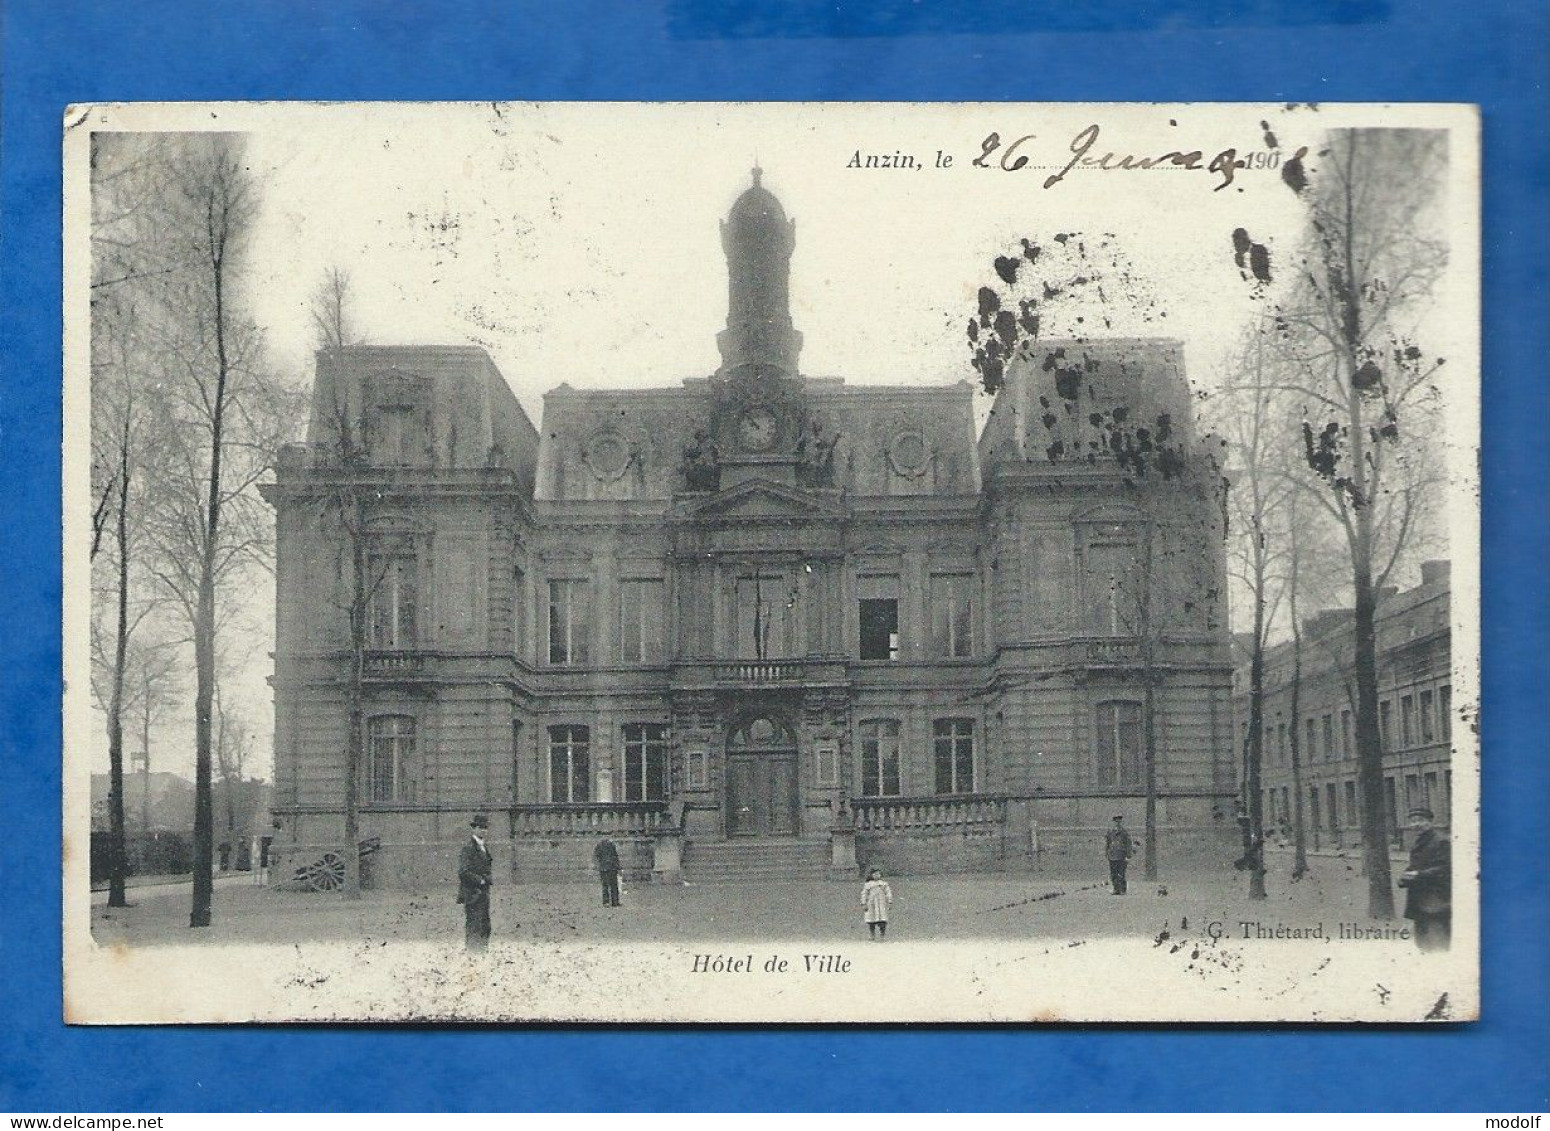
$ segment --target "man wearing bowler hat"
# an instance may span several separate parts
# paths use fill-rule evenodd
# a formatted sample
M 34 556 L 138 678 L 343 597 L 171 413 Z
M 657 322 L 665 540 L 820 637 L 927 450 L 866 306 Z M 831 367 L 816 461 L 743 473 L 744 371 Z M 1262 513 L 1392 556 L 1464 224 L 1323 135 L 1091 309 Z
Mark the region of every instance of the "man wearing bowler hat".
M 492 858 L 486 844 L 489 822 L 487 815 L 479 814 L 471 818 L 471 839 L 461 848 L 458 877 L 459 885 L 458 903 L 464 905 L 466 946 L 469 951 L 482 951 L 486 949 L 491 932 L 490 903 L 490 889 L 492 882 Z
M 1126 895 L 1128 859 L 1134 854 L 1134 843 L 1123 823 L 1123 816 L 1117 813 L 1113 818 L 1113 823 L 1106 833 L 1106 856 L 1108 861 L 1113 895 Z
M 1404 916 L 1414 922 L 1415 936 L 1418 948 L 1424 951 L 1448 950 L 1451 940 L 1451 858 L 1449 841 L 1433 828 L 1434 814 L 1428 806 L 1414 806 L 1409 813 L 1409 821 L 1416 834 L 1406 870 L 1397 881 L 1399 886 L 1406 889 L 1407 899 Z

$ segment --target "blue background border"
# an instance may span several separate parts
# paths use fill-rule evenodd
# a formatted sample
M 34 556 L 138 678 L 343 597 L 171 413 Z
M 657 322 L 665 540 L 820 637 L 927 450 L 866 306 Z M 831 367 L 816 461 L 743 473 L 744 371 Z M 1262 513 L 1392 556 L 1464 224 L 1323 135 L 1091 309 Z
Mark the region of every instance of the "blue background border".
M 1433 1110 L 1542 1110 L 1547 1106 L 1546 935 L 1546 11 L 1542 0 L 1306 0 L 1294 5 L 1224 0 L 1072 3 L 1068 0 L 798 2 L 774 14 L 753 3 L 675 0 L 627 4 L 370 0 L 93 4 L 76 0 L 8 0 L 3 16 L 3 270 L 0 500 L 8 537 L 3 620 L 9 661 L 0 727 L 0 1111 L 595 1108 Z M 63 107 L 69 102 L 166 99 L 489 99 L 1265 100 L 1477 101 L 1484 109 L 1485 625 L 1484 1021 L 1445 1030 L 968 1030 L 370 1031 L 362 1029 L 70 1030 L 61 1025 L 59 959 L 59 156 Z

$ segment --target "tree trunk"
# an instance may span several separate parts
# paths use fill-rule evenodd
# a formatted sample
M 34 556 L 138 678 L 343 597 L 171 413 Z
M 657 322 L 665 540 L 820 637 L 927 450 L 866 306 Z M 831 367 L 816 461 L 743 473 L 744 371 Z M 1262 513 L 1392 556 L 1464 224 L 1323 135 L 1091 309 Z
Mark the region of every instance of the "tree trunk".
M 211 925 L 213 887 L 213 840 L 211 762 L 212 710 L 215 685 L 215 575 L 221 512 L 221 471 L 224 440 L 223 425 L 229 367 L 224 314 L 224 274 L 226 242 L 225 216 L 217 216 L 219 201 L 211 201 L 208 236 L 214 300 L 213 331 L 217 365 L 215 390 L 211 402 L 211 458 L 194 631 L 196 666 L 196 755 L 193 894 L 190 921 L 191 929 Z
M 1266 899 L 1264 852 L 1264 821 L 1262 792 L 1265 641 L 1265 553 L 1262 533 L 1256 529 L 1253 556 L 1255 576 L 1254 595 L 1254 622 L 1250 674 L 1249 730 L 1246 747 L 1246 809 L 1249 819 L 1249 841 L 1245 848 L 1249 874 L 1249 898 L 1258 900 Z M 1255 516 L 1256 527 L 1260 519 Z
M 1354 246 L 1356 142 L 1351 134 L 1345 183 L 1345 220 L 1343 246 L 1343 277 L 1347 282 L 1342 302 L 1346 388 L 1350 423 L 1349 497 L 1351 501 L 1351 541 L 1354 600 L 1354 657 L 1358 695 L 1356 723 L 1363 821 L 1364 865 L 1369 885 L 1369 916 L 1378 919 L 1394 918 L 1394 903 L 1388 852 L 1388 833 L 1384 810 L 1382 750 L 1378 714 L 1378 702 L 1374 588 L 1372 572 L 1373 546 L 1372 500 L 1375 484 L 1369 468 L 1361 390 L 1356 386 L 1364 334 Z
M 211 742 L 214 675 L 214 618 L 213 577 L 208 556 L 207 565 L 200 583 L 195 630 L 196 688 L 195 702 L 196 748 L 193 884 L 190 928 L 208 927 L 211 923 L 213 887 L 212 755 Z
M 1392 919 L 1395 911 L 1390 868 L 1387 821 L 1384 804 L 1381 733 L 1378 723 L 1378 700 L 1375 625 L 1375 597 L 1367 562 L 1357 564 L 1355 591 L 1355 658 L 1358 706 L 1356 723 L 1362 823 L 1364 869 L 1369 883 L 1369 916 L 1376 919 Z
M 367 611 L 369 598 L 368 565 L 358 495 L 353 491 L 346 505 L 351 512 L 351 521 L 347 523 L 351 544 L 352 570 L 352 591 L 350 608 L 351 664 L 349 685 L 347 745 L 345 773 L 344 883 L 343 895 L 348 901 L 362 898 L 359 847 L 359 784 L 362 772 L 364 739 L 363 712 L 363 687 L 367 633 Z
M 114 664 L 108 716 L 110 775 L 109 892 L 108 907 L 126 907 L 127 858 L 125 839 L 123 740 L 123 689 L 129 636 L 128 607 L 129 566 L 128 561 L 129 414 L 126 410 L 121 439 L 116 529 L 117 561 L 117 615 Z
M 1155 557 L 1153 543 L 1156 536 L 1154 527 L 1148 522 L 1145 531 L 1144 556 L 1140 615 L 1141 623 L 1142 672 L 1144 681 L 1143 708 L 1145 795 L 1143 878 L 1148 881 L 1156 881 L 1158 877 L 1158 839 L 1157 820 L 1158 778 L 1157 771 L 1158 755 L 1155 719 L 1157 676 L 1155 662 L 1152 570 Z
M 1290 748 L 1294 803 L 1294 862 L 1292 876 L 1293 880 L 1300 880 L 1309 870 L 1307 854 L 1300 739 L 1301 634 L 1295 592 L 1295 560 L 1294 556 L 1294 575 L 1289 610 L 1292 622 L 1293 644 L 1293 670 L 1290 691 Z

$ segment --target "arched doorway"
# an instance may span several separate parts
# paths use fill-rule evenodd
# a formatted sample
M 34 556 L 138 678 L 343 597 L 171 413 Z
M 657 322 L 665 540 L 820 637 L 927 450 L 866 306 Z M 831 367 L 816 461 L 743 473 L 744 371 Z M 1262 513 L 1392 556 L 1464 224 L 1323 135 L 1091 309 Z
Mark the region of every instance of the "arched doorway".
M 726 775 L 727 833 L 729 837 L 794 836 L 798 831 L 797 745 L 791 729 L 773 716 L 759 715 L 745 720 L 729 732 L 726 749 Z

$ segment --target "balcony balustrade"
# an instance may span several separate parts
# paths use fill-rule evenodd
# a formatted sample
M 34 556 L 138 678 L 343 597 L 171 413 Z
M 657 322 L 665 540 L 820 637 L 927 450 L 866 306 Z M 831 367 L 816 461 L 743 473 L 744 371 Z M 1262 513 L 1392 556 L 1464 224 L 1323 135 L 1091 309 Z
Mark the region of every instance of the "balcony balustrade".
M 759 660 L 716 664 L 712 672 L 715 683 L 736 686 L 753 687 L 801 683 L 805 677 L 806 665 L 801 660 Z
M 668 803 L 660 801 L 645 802 L 589 802 L 516 805 L 510 809 L 513 837 L 552 838 L 651 835 L 670 826 Z
M 1005 825 L 1007 800 L 1003 795 L 962 795 L 914 797 L 859 798 L 852 801 L 857 832 L 874 832 L 920 830 L 940 831 L 958 827 L 965 831 Z
M 416 651 L 384 650 L 372 650 L 365 654 L 364 674 L 369 678 L 382 679 L 393 679 L 412 678 L 422 674 L 425 666 L 425 653 Z

